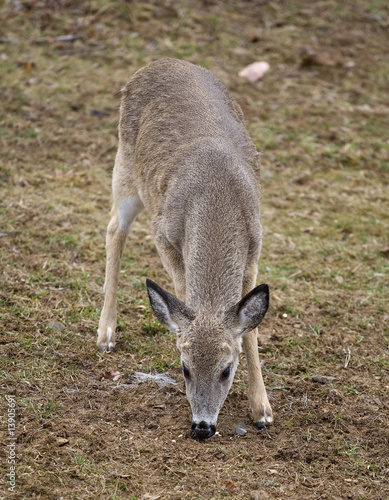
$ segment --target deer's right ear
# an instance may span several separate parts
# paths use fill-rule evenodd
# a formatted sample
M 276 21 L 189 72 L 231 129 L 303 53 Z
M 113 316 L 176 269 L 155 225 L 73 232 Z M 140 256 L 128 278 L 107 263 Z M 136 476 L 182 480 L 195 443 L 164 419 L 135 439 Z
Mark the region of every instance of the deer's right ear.
M 188 307 L 180 300 L 175 296 L 162 288 L 150 279 L 146 279 L 146 284 L 151 307 L 159 321 L 167 328 L 174 333 L 178 334 L 194 319 L 195 315 L 194 311 Z

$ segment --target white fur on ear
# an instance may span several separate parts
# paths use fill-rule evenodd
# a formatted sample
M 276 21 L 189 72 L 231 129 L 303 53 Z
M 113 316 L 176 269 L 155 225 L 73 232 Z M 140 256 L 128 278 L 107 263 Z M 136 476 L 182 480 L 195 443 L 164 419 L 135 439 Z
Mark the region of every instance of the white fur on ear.
M 263 319 L 267 311 L 269 303 L 269 289 L 267 285 L 263 284 L 258 286 L 250 292 L 235 306 L 230 310 L 227 316 L 232 323 L 233 332 L 237 335 L 241 335 L 242 336 L 257 327 Z
M 151 303 L 153 310 L 158 318 L 164 326 L 174 333 L 178 333 L 179 329 L 178 325 L 172 320 L 169 309 L 167 303 L 163 299 L 160 294 L 151 288 L 148 291 Z
M 239 312 L 239 319 L 242 324 L 247 324 L 252 322 L 255 317 L 259 316 L 264 317 L 268 307 L 265 298 L 260 295 L 253 295 L 243 306 Z
M 179 334 L 180 331 L 178 325 L 176 323 L 172 322 L 167 327 L 172 333 Z
M 184 328 L 194 319 L 195 315 L 194 311 L 188 307 L 180 300 L 175 296 L 162 288 L 151 280 L 147 278 L 146 284 L 151 306 L 159 321 L 167 328 L 171 331 L 177 334 Z

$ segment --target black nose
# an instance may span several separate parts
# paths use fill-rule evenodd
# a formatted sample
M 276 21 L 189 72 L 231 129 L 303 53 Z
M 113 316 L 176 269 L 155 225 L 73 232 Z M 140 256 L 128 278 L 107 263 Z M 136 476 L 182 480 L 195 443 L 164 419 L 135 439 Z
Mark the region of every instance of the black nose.
M 194 435 L 196 437 L 200 439 L 204 439 L 209 438 L 215 434 L 216 430 L 216 426 L 211 424 L 212 425 L 210 425 L 204 421 L 201 421 L 201 422 L 197 424 L 193 421 L 191 428 Z

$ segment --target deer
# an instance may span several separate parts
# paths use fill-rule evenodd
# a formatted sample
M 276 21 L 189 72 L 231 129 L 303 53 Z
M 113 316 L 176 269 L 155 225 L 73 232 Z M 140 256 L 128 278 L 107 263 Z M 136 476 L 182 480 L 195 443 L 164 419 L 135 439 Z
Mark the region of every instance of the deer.
M 154 242 L 165 269 L 173 282 L 175 295 L 166 290 L 150 279 L 145 280 L 152 311 L 163 326 L 175 334 L 180 357 L 187 398 L 192 411 L 192 436 L 201 440 L 215 435 L 218 416 L 232 385 L 242 349 L 247 361 L 249 403 L 254 426 L 261 430 L 274 421 L 262 375 L 258 351 L 257 328 L 266 314 L 269 304 L 269 287 L 265 283 L 255 287 L 262 242 L 262 228 L 260 220 L 260 187 L 258 153 L 245 127 L 243 113 L 239 105 L 215 75 L 207 69 L 182 60 L 166 58 L 154 62 L 136 72 L 122 90 L 119 127 L 119 142 L 112 178 L 112 208 L 106 236 L 106 254 L 105 297 L 98 328 L 97 347 L 101 352 L 114 350 L 117 318 L 116 299 L 122 254 L 131 225 L 144 208 L 151 216 Z

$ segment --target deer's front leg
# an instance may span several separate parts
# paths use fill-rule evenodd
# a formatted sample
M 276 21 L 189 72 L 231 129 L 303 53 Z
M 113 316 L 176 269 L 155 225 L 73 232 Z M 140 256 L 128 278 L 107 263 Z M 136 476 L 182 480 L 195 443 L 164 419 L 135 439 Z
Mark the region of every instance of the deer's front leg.
M 243 337 L 243 349 L 247 360 L 248 378 L 248 393 L 250 408 L 254 424 L 258 429 L 262 429 L 268 424 L 273 423 L 273 413 L 268 398 L 262 375 L 261 367 L 259 358 L 257 334 L 258 329 L 256 328 Z M 243 294 L 246 294 L 255 286 L 257 274 L 257 259 L 254 259 L 252 265 L 247 268 L 246 278 L 243 284 Z
M 116 309 L 116 301 L 118 281 L 121 263 L 121 260 L 126 238 L 126 233 L 121 230 L 118 215 L 114 213 L 108 226 L 106 238 L 106 251 L 107 255 L 106 264 L 106 272 L 104 288 L 105 295 L 104 304 L 100 318 L 98 330 L 97 347 L 100 352 L 107 350 L 113 351 L 115 346 L 115 338 L 117 314 Z
M 250 407 L 254 423 L 257 428 L 260 429 L 273 422 L 273 416 L 263 379 L 258 352 L 257 329 L 254 329 L 243 337 L 243 347 L 247 362 L 248 374 L 248 392 Z
M 143 205 L 138 196 L 133 196 L 121 200 L 119 204 L 114 206 L 111 212 L 111 219 L 107 229 L 106 244 L 106 254 L 107 252 L 105 286 L 104 284 L 105 297 L 104 304 L 99 323 L 97 343 L 97 347 L 100 352 L 107 350 L 113 351 L 115 347 L 116 327 L 117 314 L 116 307 L 117 288 L 123 251 L 128 232 L 132 223 L 143 208 Z

